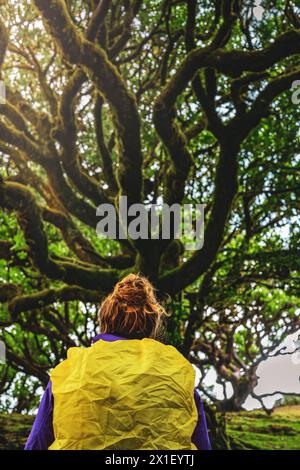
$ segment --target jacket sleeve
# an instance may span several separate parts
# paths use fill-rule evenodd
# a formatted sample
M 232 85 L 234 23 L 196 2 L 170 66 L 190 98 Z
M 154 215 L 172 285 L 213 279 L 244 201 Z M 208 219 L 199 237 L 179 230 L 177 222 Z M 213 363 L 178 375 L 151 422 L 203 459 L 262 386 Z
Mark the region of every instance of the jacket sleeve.
M 54 439 L 53 424 L 53 404 L 52 385 L 50 379 L 41 400 L 40 406 L 32 428 L 26 444 L 24 450 L 47 450 L 49 446 L 53 443 Z
M 211 446 L 208 433 L 206 421 L 203 404 L 198 391 L 194 388 L 194 396 L 196 404 L 198 411 L 198 421 L 196 427 L 192 436 L 192 441 L 196 446 L 200 450 L 211 450 Z

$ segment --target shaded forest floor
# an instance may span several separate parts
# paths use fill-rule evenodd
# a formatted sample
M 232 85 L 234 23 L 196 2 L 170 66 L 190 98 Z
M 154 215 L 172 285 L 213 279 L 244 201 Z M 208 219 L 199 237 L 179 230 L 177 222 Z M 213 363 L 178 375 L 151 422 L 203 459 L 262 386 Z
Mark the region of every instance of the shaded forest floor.
M 293 406 L 283 406 L 275 409 L 271 416 L 267 416 L 263 411 L 254 411 L 235 413 L 229 413 L 226 415 L 227 427 L 227 433 L 234 439 L 238 439 L 249 445 L 257 447 L 258 449 L 271 450 L 300 450 L 300 404 Z
M 244 444 L 267 450 L 285 450 L 300 449 L 300 405 L 296 406 L 286 406 L 277 408 L 271 416 L 267 416 L 264 412 L 259 411 L 255 411 L 235 413 L 228 413 L 226 416 L 228 435 L 234 439 L 241 440 Z M 31 428 L 34 417 L 30 416 L 15 414 L 8 415 L 0 414 L 0 449 L 23 449 Z

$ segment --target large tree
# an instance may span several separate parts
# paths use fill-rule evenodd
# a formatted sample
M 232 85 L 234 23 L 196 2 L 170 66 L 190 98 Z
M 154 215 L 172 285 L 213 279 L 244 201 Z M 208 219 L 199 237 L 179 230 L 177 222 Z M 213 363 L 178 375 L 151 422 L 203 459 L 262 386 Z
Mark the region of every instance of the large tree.
M 162 298 L 171 297 L 173 313 L 168 325 L 170 340 L 204 372 L 214 366 L 222 383 L 229 381 L 233 384 L 234 400 L 224 402 L 224 408 L 238 409 L 255 387 L 257 359 L 264 358 L 283 337 L 299 328 L 297 313 L 299 293 L 299 250 L 296 243 L 299 235 L 296 216 L 299 205 L 299 109 L 292 101 L 292 88 L 300 78 L 300 29 L 299 8 L 289 1 L 264 1 L 265 12 L 260 21 L 252 1 L 108 0 L 9 0 L 0 6 L 0 58 L 1 76 L 6 88 L 6 99 L 0 106 L 0 153 L 1 157 L 0 204 L 1 209 L 0 246 L 0 288 L 2 336 L 7 346 L 7 366 L 2 368 L 1 390 L 6 393 L 3 408 L 29 411 L 36 403 L 36 389 L 47 382 L 49 369 L 65 356 L 66 348 L 75 344 L 87 345 L 95 329 L 96 305 L 127 272 L 141 272 L 152 280 Z M 206 204 L 203 248 L 190 253 L 178 239 L 103 240 L 96 237 L 97 207 L 108 202 L 118 208 L 119 196 L 127 196 L 129 203 Z M 261 342 L 267 338 L 272 343 L 265 349 Z M 9 393 L 18 400 L 16 406 L 9 398 Z

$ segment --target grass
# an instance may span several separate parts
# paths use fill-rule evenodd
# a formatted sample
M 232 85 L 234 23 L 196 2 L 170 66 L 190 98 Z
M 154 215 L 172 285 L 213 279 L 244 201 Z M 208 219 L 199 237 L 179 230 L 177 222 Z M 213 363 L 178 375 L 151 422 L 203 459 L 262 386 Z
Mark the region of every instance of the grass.
M 234 439 L 238 439 L 249 445 L 254 446 L 260 449 L 269 450 L 300 450 L 300 405 L 294 406 L 285 406 L 277 408 L 271 416 L 267 416 L 263 411 L 255 411 L 235 413 L 228 413 L 226 416 L 228 434 Z
M 245 444 L 261 449 L 268 450 L 300 450 L 300 405 L 277 408 L 271 416 L 267 416 L 263 411 L 255 411 L 235 413 L 230 413 L 226 414 L 227 428 L 228 435 L 235 440 L 241 441 Z M 34 417 L 30 416 L 15 414 L 5 415 L 0 413 L 0 449 L 23 449 L 31 428 Z

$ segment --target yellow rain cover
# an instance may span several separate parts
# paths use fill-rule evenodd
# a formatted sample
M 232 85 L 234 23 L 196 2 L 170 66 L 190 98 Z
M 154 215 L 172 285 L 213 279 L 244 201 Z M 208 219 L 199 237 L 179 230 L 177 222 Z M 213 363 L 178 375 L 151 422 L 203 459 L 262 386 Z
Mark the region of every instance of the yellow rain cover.
M 93 449 L 104 450 L 187 450 L 196 449 L 195 445 L 190 441 L 197 422 L 198 415 L 194 397 L 195 372 L 192 366 L 175 348 L 152 339 L 145 338 L 141 340 L 121 340 L 110 342 L 99 340 L 90 347 L 86 348 L 73 347 L 68 350 L 67 359 L 52 370 L 51 377 L 54 400 L 54 413 L 53 420 L 55 441 L 48 450 L 64 449 L 85 450 Z

